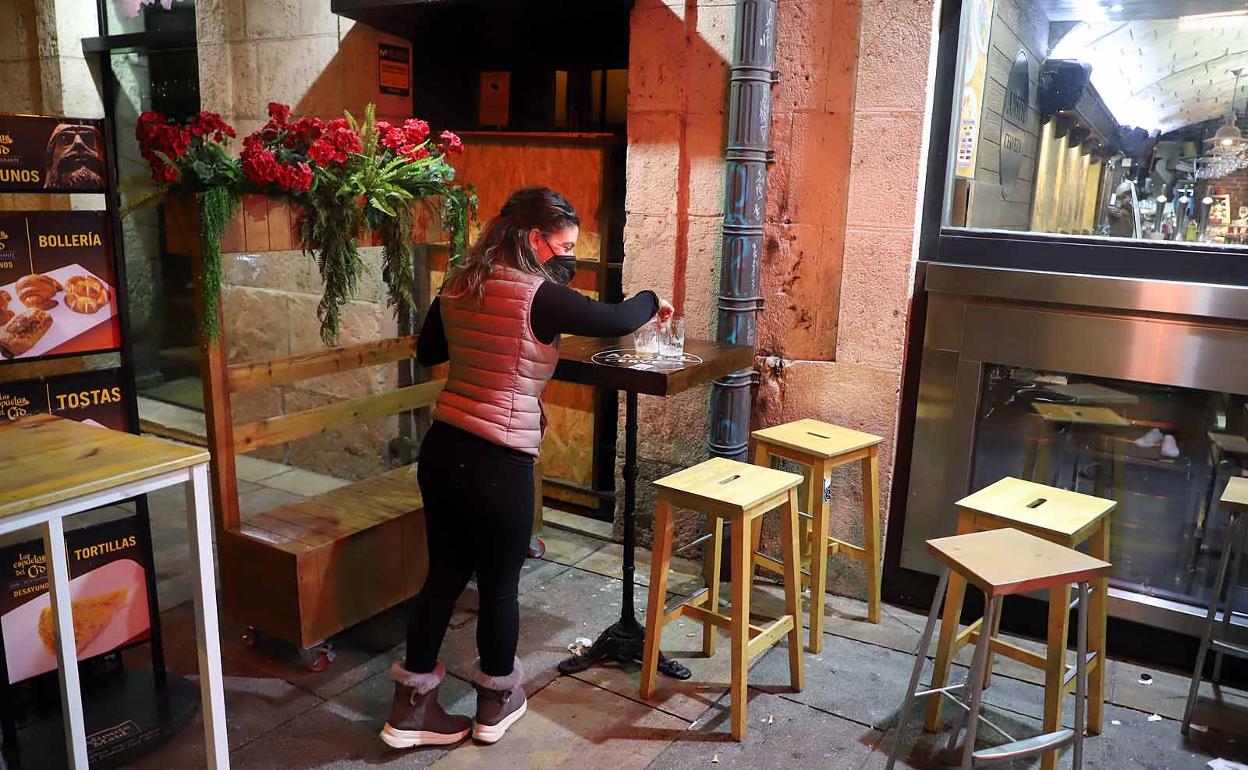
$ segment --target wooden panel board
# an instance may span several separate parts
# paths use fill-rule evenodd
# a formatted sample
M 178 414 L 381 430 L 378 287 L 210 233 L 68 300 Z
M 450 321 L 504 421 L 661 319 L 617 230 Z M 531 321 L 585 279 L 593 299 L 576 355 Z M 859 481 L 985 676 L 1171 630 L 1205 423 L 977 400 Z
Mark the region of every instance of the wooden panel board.
M 544 476 L 554 478 L 588 487 L 593 482 L 594 392 L 591 387 L 569 383 L 553 381 L 547 387 L 543 400 L 548 426 L 541 448 L 541 454 Z
M 244 537 L 235 532 L 227 531 L 221 534 L 218 543 L 219 572 L 222 582 L 221 600 L 226 615 L 242 625 L 258 627 L 277 638 L 297 644 L 301 638 L 298 589 L 296 580 L 297 560 L 295 555 Z
M 409 386 L 385 393 L 367 396 L 238 426 L 234 430 L 234 450 L 241 453 L 322 433 L 331 429 L 428 406 L 435 402 L 445 381 L 438 380 Z
M 400 337 L 334 348 L 265 361 L 229 366 L 229 388 L 231 393 L 264 388 L 328 374 L 410 359 L 415 355 L 417 335 Z

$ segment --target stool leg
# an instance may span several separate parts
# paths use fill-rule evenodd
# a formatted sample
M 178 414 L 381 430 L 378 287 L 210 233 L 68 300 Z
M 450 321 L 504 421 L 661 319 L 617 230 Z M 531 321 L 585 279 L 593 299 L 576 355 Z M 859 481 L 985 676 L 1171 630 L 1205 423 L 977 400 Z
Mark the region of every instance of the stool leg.
M 707 526 L 711 535 L 704 558 L 705 579 L 708 590 L 707 610 L 719 613 L 720 579 L 722 564 L 723 530 L 723 521 L 720 517 L 707 514 Z M 703 620 L 703 656 L 710 657 L 716 653 L 716 629 L 712 623 Z
M 803 689 L 800 600 L 801 585 L 800 562 L 800 547 L 798 535 L 798 507 L 796 490 L 790 490 L 787 501 L 781 508 L 782 524 L 782 559 L 784 564 L 785 594 L 786 613 L 791 617 L 792 627 L 788 634 L 788 649 L 791 687 L 797 693 Z
M 1232 512 L 1226 545 L 1219 563 L 1196 661 L 1191 680 L 1188 697 L 1181 726 L 1181 734 L 1188 734 L 1191 718 L 1196 702 L 1205 659 L 1207 655 L 1216 621 L 1216 614 L 1228 568 L 1233 543 L 1238 540 L 1243 517 L 1236 512 Z
M 973 767 L 973 756 L 979 723 L 979 715 L 982 699 L 982 685 L 988 649 L 990 645 L 991 636 L 986 630 L 990 628 L 994 617 L 1000 606 L 1000 597 L 985 596 L 985 613 L 983 625 L 985 632 L 981 634 L 976 646 L 971 669 L 968 674 L 967 687 L 970 692 L 969 711 L 965 717 L 966 731 L 963 748 L 961 768 L 969 770 Z
M 1050 733 L 1062 729 L 1061 716 L 1069 620 L 1070 590 L 1069 584 L 1050 589 L 1048 614 L 1047 651 L 1043 721 L 1043 733 Z M 1041 770 L 1056 770 L 1057 752 L 1047 752 L 1042 757 Z
M 752 591 L 752 583 L 755 571 L 754 562 L 754 554 L 761 551 L 762 527 L 761 519 L 751 528 L 751 538 L 752 550 L 748 564 L 748 579 Z M 762 441 L 756 441 L 754 449 L 754 464 L 766 468 L 772 468 L 772 457 L 768 445 Z
M 922 671 L 941 604 L 942 598 L 950 578 L 950 570 L 946 567 L 942 571 L 936 588 L 926 624 L 915 654 L 916 658 L 908 687 L 898 719 L 894 743 L 889 755 L 886 770 L 892 770 L 899 752 L 902 739 L 916 696 Z
M 640 680 L 640 695 L 647 700 L 653 694 L 658 667 L 661 637 L 664 624 L 664 610 L 674 522 L 670 505 L 665 500 L 659 500 L 656 507 L 649 595 L 647 608 L 645 637 L 643 649 L 643 662 Z
M 733 519 L 731 524 L 732 556 L 731 576 L 732 610 L 730 629 L 732 654 L 730 687 L 731 707 L 731 735 L 736 740 L 743 740 L 746 729 L 747 686 L 750 597 L 750 583 L 749 574 L 752 570 L 751 522 L 742 516 Z
M 1088 636 L 1088 649 L 1095 654 L 1096 665 L 1089 674 L 1088 732 L 1097 736 L 1102 732 L 1103 722 L 1105 685 L 1108 669 L 1107 646 L 1107 622 L 1108 578 L 1099 578 L 1093 582 L 1089 601 Z M 1110 563 L 1110 519 L 1107 515 L 1102 520 L 1101 528 L 1091 539 L 1089 552 L 1094 557 Z
M 810 553 L 809 639 L 807 649 L 817 655 L 822 650 L 824 617 L 826 613 L 825 593 L 827 576 L 829 524 L 829 504 L 824 501 L 823 490 L 829 469 L 821 462 L 812 466 L 808 480 L 807 511 L 813 516 L 813 532 L 809 539 Z M 799 555 L 799 588 L 800 592 L 800 559 Z M 796 500 L 796 491 L 792 494 Z
M 880 546 L 879 483 L 878 447 L 872 447 L 869 457 L 862 462 L 863 484 L 863 498 L 865 547 L 867 558 L 866 569 L 867 583 L 868 620 L 872 623 L 880 623 L 882 564 Z
M 1241 566 L 1243 555 L 1243 535 L 1241 530 L 1240 536 L 1228 542 L 1227 547 L 1233 550 L 1232 563 L 1229 580 L 1227 584 L 1225 605 L 1219 638 L 1226 639 L 1230 637 L 1231 628 L 1234 611 L 1234 602 L 1235 592 L 1239 582 Z M 1221 671 L 1224 653 L 1220 650 L 1215 650 L 1214 664 L 1211 681 L 1216 684 L 1221 681 Z
M 954 572 L 949 579 L 934 662 L 931 687 L 937 689 L 945 685 L 952 657 L 955 652 L 954 648 L 966 587 L 966 580 L 960 575 Z M 928 732 L 936 732 L 939 726 L 943 695 L 937 694 L 932 696 L 928 703 L 924 728 Z M 974 530 L 974 517 L 959 515 L 957 534 L 966 534 Z
M 983 686 L 985 690 L 990 687 L 994 660 L 994 652 L 990 643 L 985 670 L 985 674 Z M 995 639 L 999 636 L 1001 621 L 1003 614 L 1003 596 L 1001 606 L 994 616 L 994 621 L 993 626 L 990 630 L 991 638 Z
M 1083 742 L 1087 724 L 1087 715 L 1088 675 L 1086 662 L 1088 645 L 1089 584 L 1081 581 L 1078 585 L 1079 603 L 1077 638 L 1075 721 L 1074 726 L 1074 742 L 1072 762 L 1072 770 L 1079 770 L 1082 766 Z M 1050 752 L 1056 757 L 1057 750 Z

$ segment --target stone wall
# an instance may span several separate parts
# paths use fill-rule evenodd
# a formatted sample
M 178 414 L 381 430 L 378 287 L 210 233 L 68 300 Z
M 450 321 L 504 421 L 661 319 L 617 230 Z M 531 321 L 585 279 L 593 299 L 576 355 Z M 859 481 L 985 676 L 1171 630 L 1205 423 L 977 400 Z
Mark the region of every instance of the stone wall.
M 759 320 L 757 365 L 762 375 L 751 427 L 811 417 L 883 435 L 880 488 L 885 506 L 892 473 L 905 325 L 914 276 L 916 209 L 932 31 L 931 3 L 924 0 L 792 0 L 779 4 L 777 58 L 781 79 L 773 94 L 773 145 L 777 157 L 770 169 L 763 275 L 766 308 Z M 630 58 L 629 147 L 625 293 L 654 288 L 685 306 L 691 335 L 714 336 L 723 188 L 724 111 L 734 23 L 733 2 L 639 0 L 634 11 Z M 638 489 L 643 542 L 648 541 L 649 480 L 706 457 L 708 388 L 669 401 L 641 398 L 641 478 Z M 851 540 L 862 537 L 859 472 L 847 469 L 834 476 L 834 530 Z M 862 570 L 856 563 L 834 559 L 832 583 L 839 590 L 862 591 Z M 679 524 L 677 543 L 692 538 L 701 521 L 691 516 Z

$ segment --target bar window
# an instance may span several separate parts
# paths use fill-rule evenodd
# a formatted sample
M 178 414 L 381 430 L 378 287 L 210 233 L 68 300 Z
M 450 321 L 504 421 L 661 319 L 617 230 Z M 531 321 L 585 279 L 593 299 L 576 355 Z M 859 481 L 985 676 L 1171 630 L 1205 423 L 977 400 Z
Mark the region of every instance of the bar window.
M 942 225 L 957 231 L 1043 233 L 1096 238 L 1244 247 L 1248 238 L 1248 12 L 1241 1 L 1179 3 L 1162 0 L 1074 2 L 1067 0 L 962 0 Z

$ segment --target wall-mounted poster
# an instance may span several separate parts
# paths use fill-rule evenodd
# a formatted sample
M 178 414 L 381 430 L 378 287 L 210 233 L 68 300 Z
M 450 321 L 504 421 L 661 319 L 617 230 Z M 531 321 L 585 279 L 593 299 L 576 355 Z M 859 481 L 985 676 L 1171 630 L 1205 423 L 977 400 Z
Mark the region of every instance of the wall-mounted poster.
M 411 52 L 409 48 L 403 46 L 381 43 L 378 50 L 379 88 L 381 94 L 400 96 L 410 96 L 411 73 Z
M 116 271 L 106 212 L 92 211 L 0 212 L 0 363 L 13 360 L 119 349 L 121 341 L 117 307 Z
M 0 192 L 105 192 L 107 188 L 105 145 L 102 120 L 7 114 L 0 113 Z
M 973 179 L 975 174 L 980 126 L 983 109 L 990 37 L 995 0 L 969 0 L 963 5 L 962 38 L 965 42 L 960 70 L 962 74 L 961 97 L 958 107 L 958 122 L 956 146 L 955 176 Z
M 144 561 L 138 538 L 138 521 L 132 516 L 66 532 L 75 641 L 79 660 L 89 659 L 146 640 L 150 629 Z M 7 681 L 15 683 L 57 668 L 53 619 L 48 592 L 46 558 L 41 539 L 0 548 L 0 624 Z

